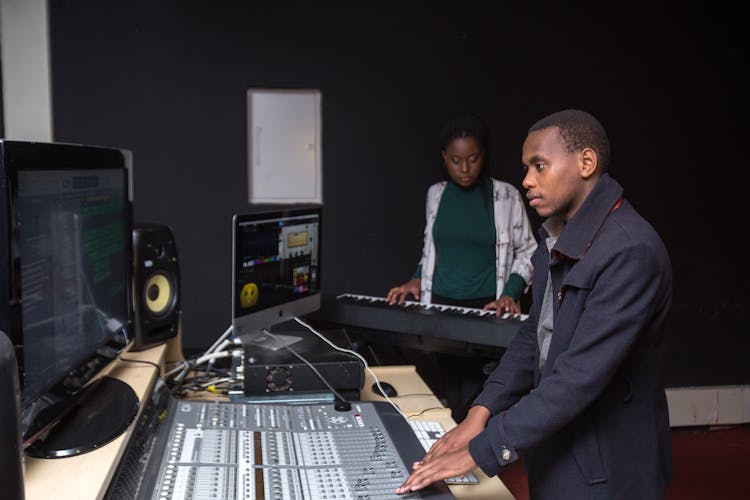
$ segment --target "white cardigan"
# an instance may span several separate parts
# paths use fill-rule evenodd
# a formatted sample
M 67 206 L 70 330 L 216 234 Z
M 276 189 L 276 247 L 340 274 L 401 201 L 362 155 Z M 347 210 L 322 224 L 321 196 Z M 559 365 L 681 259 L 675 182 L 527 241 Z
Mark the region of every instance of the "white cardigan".
M 509 184 L 492 178 L 494 213 L 496 236 L 496 259 L 497 287 L 496 298 L 500 297 L 508 277 L 513 273 L 520 275 L 528 286 L 531 282 L 533 269 L 530 259 L 537 246 L 519 190 Z M 426 204 L 426 223 L 422 256 L 420 261 L 421 269 L 421 281 L 420 302 L 427 304 L 431 303 L 432 287 L 436 257 L 436 250 L 433 237 L 433 228 L 437 215 L 440 200 L 448 181 L 443 181 L 432 185 L 428 190 Z

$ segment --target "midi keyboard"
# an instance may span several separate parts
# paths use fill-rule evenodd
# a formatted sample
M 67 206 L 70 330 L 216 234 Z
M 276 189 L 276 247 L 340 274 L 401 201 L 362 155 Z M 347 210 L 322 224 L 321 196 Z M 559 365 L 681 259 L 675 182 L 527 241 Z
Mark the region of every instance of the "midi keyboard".
M 324 295 L 320 310 L 306 316 L 310 319 L 332 323 L 343 326 L 355 327 L 359 331 L 371 331 L 396 334 L 386 339 L 382 336 L 372 335 L 373 340 L 380 338 L 389 342 L 398 342 L 400 337 L 411 336 L 415 338 L 415 342 L 440 346 L 445 343 L 449 352 L 459 352 L 462 346 L 475 346 L 501 352 L 507 347 L 521 325 L 528 319 L 528 315 L 516 315 L 504 314 L 497 317 L 493 311 L 440 304 L 423 304 L 412 301 L 406 301 L 402 304 L 388 304 L 385 298 L 346 293 L 335 296 Z

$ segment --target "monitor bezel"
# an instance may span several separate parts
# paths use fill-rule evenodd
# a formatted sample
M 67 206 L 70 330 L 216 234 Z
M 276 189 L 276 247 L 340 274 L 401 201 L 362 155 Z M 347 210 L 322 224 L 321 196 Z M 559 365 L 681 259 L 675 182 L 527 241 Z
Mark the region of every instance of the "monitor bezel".
M 321 306 L 322 287 L 321 283 L 322 275 L 322 234 L 323 228 L 322 205 L 307 205 L 303 206 L 264 208 L 259 207 L 252 211 L 234 214 L 232 218 L 232 277 L 231 281 L 232 317 L 232 324 L 234 336 L 241 338 L 245 344 L 252 343 L 258 332 L 276 325 L 292 320 L 297 317 L 317 311 Z M 238 298 L 237 293 L 238 288 L 237 277 L 237 236 L 239 227 L 243 224 L 316 214 L 318 221 L 317 247 L 318 253 L 318 286 L 307 295 L 287 302 L 271 306 L 264 309 L 241 313 L 237 309 Z
M 124 149 L 69 143 L 47 143 L 0 140 L 0 175 L 5 203 L 0 203 L 0 215 L 2 219 L 2 232 L 7 237 L 0 254 L 3 264 L 0 273 L 0 282 L 3 286 L 2 298 L 7 305 L 7 320 L 0 325 L 0 329 L 7 328 L 6 332 L 13 343 L 18 367 L 22 409 L 30 407 L 39 399 L 53 391 L 69 395 L 77 393 L 83 387 L 64 383 L 71 373 L 95 356 L 99 349 L 113 342 L 120 332 L 114 332 L 91 347 L 90 351 L 82 353 L 47 384 L 30 395 L 24 392 L 27 386 L 23 336 L 22 287 L 20 244 L 18 174 L 23 171 L 109 170 L 123 172 L 123 195 L 126 223 L 123 228 L 123 242 L 131 242 L 132 224 L 132 207 L 130 199 L 128 152 Z M 132 244 L 124 244 L 127 308 L 124 328 L 128 331 L 132 330 L 133 315 L 132 310 Z

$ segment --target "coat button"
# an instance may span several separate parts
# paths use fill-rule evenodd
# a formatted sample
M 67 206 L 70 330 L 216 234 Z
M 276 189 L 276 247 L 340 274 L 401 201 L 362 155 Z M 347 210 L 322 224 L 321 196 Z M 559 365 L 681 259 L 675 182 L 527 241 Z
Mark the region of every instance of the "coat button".
M 557 299 L 559 303 L 562 299 L 562 295 L 561 291 L 557 293 Z
M 502 458 L 504 461 L 508 461 L 510 460 L 512 455 L 511 454 L 510 450 L 506 449 L 504 449 L 502 453 Z

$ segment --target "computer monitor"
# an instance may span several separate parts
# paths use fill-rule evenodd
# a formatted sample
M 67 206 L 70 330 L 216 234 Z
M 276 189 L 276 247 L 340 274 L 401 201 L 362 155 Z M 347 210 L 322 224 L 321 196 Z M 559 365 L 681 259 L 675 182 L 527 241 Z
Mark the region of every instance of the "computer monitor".
M 254 212 L 233 215 L 233 266 L 232 277 L 233 319 L 232 324 L 235 337 L 239 337 L 245 346 L 276 350 L 301 340 L 298 336 L 279 333 L 274 333 L 272 338 L 264 333 L 273 326 L 319 309 L 321 304 L 320 277 L 321 247 L 321 221 L 322 207 L 318 206 L 258 209 Z
M 0 330 L 6 331 L 15 348 L 21 389 L 22 426 L 27 454 L 54 457 L 81 453 L 95 448 L 119 435 L 134 417 L 132 406 L 105 408 L 106 402 L 113 400 L 131 401 L 135 393 L 126 385 L 106 381 L 106 399 L 90 400 L 101 380 L 90 383 L 112 358 L 102 355 L 102 349 L 124 347 L 123 334 L 131 324 L 132 233 L 131 210 L 128 194 L 127 152 L 117 149 L 71 144 L 12 141 L 0 140 L 0 282 L 1 287 Z M 87 414 L 83 407 L 84 401 L 93 406 Z M 79 429 L 66 435 L 71 426 Z

